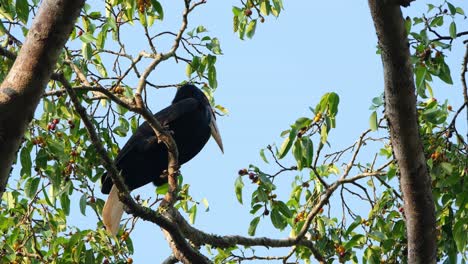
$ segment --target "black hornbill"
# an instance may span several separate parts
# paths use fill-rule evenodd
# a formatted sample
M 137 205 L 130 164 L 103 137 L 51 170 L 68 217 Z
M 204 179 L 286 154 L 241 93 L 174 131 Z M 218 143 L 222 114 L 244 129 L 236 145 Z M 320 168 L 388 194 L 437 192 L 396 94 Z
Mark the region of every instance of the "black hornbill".
M 183 164 L 199 153 L 212 135 L 223 152 L 223 147 L 221 139 L 216 123 L 216 118 L 207 98 L 202 91 L 193 85 L 187 84 L 179 88 L 170 106 L 162 110 L 154 115 L 158 121 L 170 131 L 177 145 L 179 156 L 179 165 Z M 115 160 L 115 165 L 122 175 L 128 188 L 132 190 L 152 182 L 157 186 L 167 183 L 167 177 L 161 176 L 168 166 L 168 155 L 166 146 L 162 143 L 158 143 L 155 133 L 148 123 L 143 122 L 118 154 Z M 109 195 L 103 209 L 103 222 L 106 227 L 113 235 L 117 233 L 123 212 L 123 205 L 118 198 L 118 191 L 114 185 L 111 178 L 104 174 L 101 179 L 102 185 L 102 192 Z

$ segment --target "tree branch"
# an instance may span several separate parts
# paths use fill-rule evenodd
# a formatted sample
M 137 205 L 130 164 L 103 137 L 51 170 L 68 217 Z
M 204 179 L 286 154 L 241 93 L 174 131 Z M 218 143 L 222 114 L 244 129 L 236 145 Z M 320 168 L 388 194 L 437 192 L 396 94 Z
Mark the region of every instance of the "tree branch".
M 416 108 L 416 98 L 412 64 L 410 60 L 410 51 L 403 17 L 399 6 L 391 5 L 385 1 L 377 0 L 369 0 L 369 5 L 379 41 L 384 70 L 385 90 L 385 112 L 390 130 L 390 136 L 395 158 L 399 166 L 400 174 L 400 185 L 403 192 L 408 242 L 408 263 L 435 263 L 437 250 L 435 237 L 436 231 L 435 225 L 436 223 L 434 203 L 431 190 L 431 182 L 427 167 L 419 132 Z
M 0 56 L 2 56 L 14 61 L 16 58 L 16 54 L 3 47 L 0 47 Z
M 15 156 L 26 128 L 33 116 L 40 99 L 57 61 L 58 57 L 72 30 L 83 4 L 85 0 L 45 0 L 41 5 L 18 56 L 4 81 L 0 86 L 0 198 L 4 192 Z M 12 54 L 4 52 L 8 57 L 13 58 Z

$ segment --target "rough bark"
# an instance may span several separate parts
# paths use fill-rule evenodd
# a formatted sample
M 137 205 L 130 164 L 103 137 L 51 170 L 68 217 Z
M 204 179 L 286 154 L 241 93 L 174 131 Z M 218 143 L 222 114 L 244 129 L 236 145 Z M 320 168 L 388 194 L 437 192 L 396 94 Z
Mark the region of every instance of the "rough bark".
M 0 198 L 4 192 L 17 151 L 20 146 L 23 135 L 33 115 L 53 71 L 57 59 L 69 36 L 85 0 L 45 0 L 41 5 L 23 45 L 14 64 L 0 87 Z
M 391 141 L 400 172 L 400 184 L 404 200 L 408 245 L 408 263 L 436 263 L 435 210 L 431 189 L 430 180 L 419 132 L 416 108 L 416 98 L 412 64 L 410 60 L 410 53 L 407 35 L 405 31 L 404 22 L 400 7 L 395 1 L 369 0 L 369 4 L 377 34 L 381 51 L 384 70 L 385 100 L 385 112 L 390 128 Z

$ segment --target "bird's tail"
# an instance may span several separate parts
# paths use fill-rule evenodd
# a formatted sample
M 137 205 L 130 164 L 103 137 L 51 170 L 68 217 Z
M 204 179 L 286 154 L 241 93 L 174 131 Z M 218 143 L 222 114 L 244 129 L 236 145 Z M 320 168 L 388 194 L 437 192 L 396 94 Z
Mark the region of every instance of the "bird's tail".
M 123 205 L 118 196 L 118 192 L 117 188 L 113 185 L 107 199 L 103 208 L 102 214 L 103 218 L 103 222 L 107 230 L 114 235 L 116 235 L 119 229 L 120 221 L 122 217 L 123 213 Z

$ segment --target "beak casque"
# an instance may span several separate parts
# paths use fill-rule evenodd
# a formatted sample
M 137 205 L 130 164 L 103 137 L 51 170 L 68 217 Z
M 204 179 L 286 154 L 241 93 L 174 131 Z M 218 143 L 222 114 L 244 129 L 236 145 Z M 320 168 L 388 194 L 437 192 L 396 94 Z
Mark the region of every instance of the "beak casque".
M 214 139 L 223 153 L 224 153 L 223 145 L 222 141 L 221 136 L 217 127 L 215 113 L 214 115 L 214 111 L 211 111 L 211 121 L 209 125 L 211 130 L 211 134 Z

